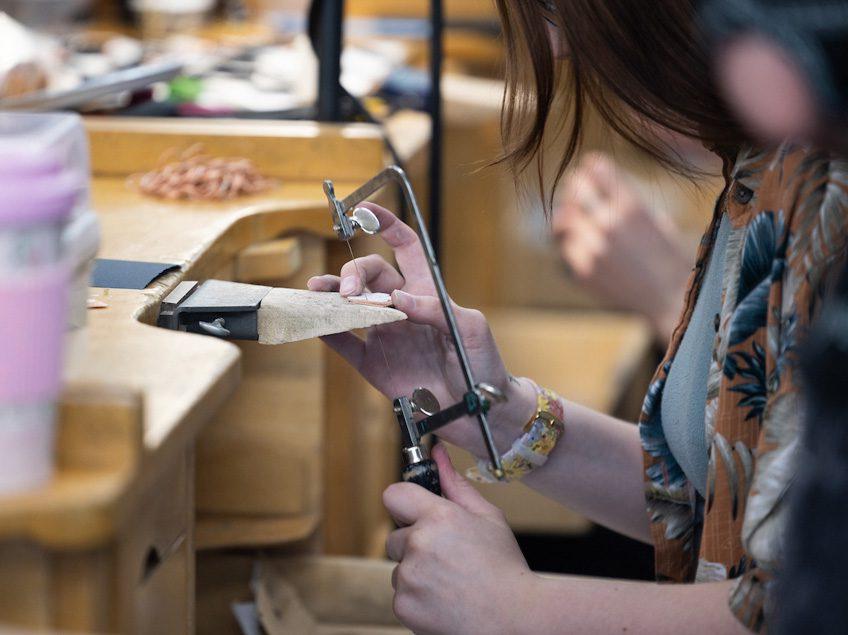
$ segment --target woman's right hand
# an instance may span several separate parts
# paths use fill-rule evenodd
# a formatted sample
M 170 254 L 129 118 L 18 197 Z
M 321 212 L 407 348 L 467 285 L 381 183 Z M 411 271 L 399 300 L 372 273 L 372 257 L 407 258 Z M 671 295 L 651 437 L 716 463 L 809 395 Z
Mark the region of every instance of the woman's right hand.
M 371 328 L 364 341 L 351 333 L 342 333 L 321 338 L 343 357 L 371 384 L 391 400 L 402 395 L 410 396 L 416 387 L 426 387 L 436 396 L 443 408 L 460 401 L 467 389 L 421 243 L 416 233 L 385 208 L 369 203 L 364 203 L 379 219 L 381 227 L 380 235 L 393 250 L 399 271 L 379 255 L 368 255 L 346 263 L 338 275 L 326 275 L 310 278 L 308 288 L 314 291 L 338 291 L 343 296 L 359 295 L 367 290 L 391 294 L 395 308 L 407 314 L 408 320 Z M 508 374 L 486 320 L 481 312 L 452 304 L 456 319 L 476 380 L 489 383 L 503 390 L 507 397 L 507 403 L 494 405 L 489 418 L 498 448 L 506 450 L 535 410 L 536 400 L 534 390 L 527 382 L 518 382 Z M 439 436 L 480 456 L 485 456 L 485 448 L 475 420 L 465 417 L 439 430 Z

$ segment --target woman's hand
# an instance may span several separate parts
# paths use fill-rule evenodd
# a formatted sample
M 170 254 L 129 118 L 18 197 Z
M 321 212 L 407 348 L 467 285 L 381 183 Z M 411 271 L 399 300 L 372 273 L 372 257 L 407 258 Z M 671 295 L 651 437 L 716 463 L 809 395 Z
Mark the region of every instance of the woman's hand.
M 415 388 L 424 387 L 432 391 L 444 408 L 459 401 L 467 390 L 419 237 L 416 233 L 387 210 L 377 205 L 364 203 L 379 219 L 382 227 L 380 236 L 392 247 L 399 267 L 399 272 L 379 255 L 368 255 L 346 263 L 338 276 L 328 275 L 311 278 L 307 288 L 317 291 L 338 291 L 344 296 L 357 295 L 367 290 L 391 294 L 396 308 L 407 314 L 408 320 L 370 329 L 364 341 L 350 332 L 324 337 L 324 341 L 342 356 L 375 387 L 390 399 L 403 395 L 410 395 Z M 536 400 L 531 386 L 510 379 L 485 318 L 481 312 L 452 305 L 470 362 L 478 381 L 488 382 L 504 391 L 509 401 L 493 408 L 490 418 L 496 440 L 508 447 L 534 411 Z M 476 423 L 467 417 L 441 429 L 440 436 L 482 457 L 485 451 Z
M 728 609 L 727 599 L 733 581 L 697 584 L 664 584 L 570 576 L 541 576 L 530 571 L 500 511 L 486 501 L 453 468 L 443 446 L 436 445 L 432 454 L 439 466 L 445 499 L 438 497 L 418 486 L 406 483 L 392 485 L 383 493 L 386 507 L 399 524 L 406 525 L 390 534 L 386 544 L 388 556 L 399 563 L 392 575 L 395 614 L 405 626 L 420 635 L 458 635 L 534 633 L 729 633 L 741 635 L 748 632 Z
M 444 447 L 438 444 L 432 451 L 439 468 L 444 498 L 438 497 L 419 486 L 406 483 L 393 484 L 384 491 L 383 500 L 390 514 L 401 527 L 390 534 L 386 544 L 387 556 L 400 564 L 393 571 L 392 583 L 395 590 L 394 611 L 399 620 L 415 633 L 458 635 L 464 634 L 532 632 L 533 610 L 539 577 L 530 570 L 501 511 L 486 501 L 453 467 Z
M 621 171 L 609 157 L 601 154 L 592 154 L 584 158 L 577 170 L 565 183 L 559 205 L 554 212 L 553 231 L 563 260 L 573 273 L 575 280 L 612 308 L 635 311 L 647 317 L 660 341 L 667 342 L 677 321 L 693 259 L 683 251 L 676 229 L 667 218 L 651 212 L 640 197 L 629 176 Z

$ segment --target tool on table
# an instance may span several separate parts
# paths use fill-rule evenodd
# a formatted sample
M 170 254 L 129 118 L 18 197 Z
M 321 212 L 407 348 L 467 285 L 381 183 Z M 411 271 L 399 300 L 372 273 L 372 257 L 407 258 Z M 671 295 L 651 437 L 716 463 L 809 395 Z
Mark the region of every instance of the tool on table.
M 127 92 L 136 91 L 159 82 L 167 81 L 179 75 L 184 68 L 181 62 L 167 61 L 140 65 L 126 69 L 120 69 L 86 81 L 78 86 L 68 89 L 44 90 L 16 97 L 0 98 L 0 109 L 7 111 L 45 112 L 72 109 L 82 109 L 88 106 L 98 105 Z
M 493 386 L 475 381 L 433 248 L 415 196 L 405 172 L 397 166 L 390 166 L 341 201 L 336 197 L 332 181 L 325 179 L 323 188 L 328 200 L 334 230 L 341 240 L 346 242 L 356 263 L 350 243 L 357 229 L 369 234 L 380 233 L 380 223 L 372 211 L 358 205 L 386 185 L 393 182 L 399 186 L 414 217 L 436 290 L 460 364 L 466 385 L 466 392 L 461 401 L 443 410 L 435 396 L 425 388 L 417 388 L 411 396 L 400 396 L 393 400 L 394 411 L 401 429 L 403 445 L 402 451 L 405 464 L 401 474 L 404 481 L 416 483 L 437 494 L 441 493 L 437 467 L 422 444 L 422 437 L 468 414 L 477 418 L 492 466 L 492 472 L 499 479 L 503 478 L 503 468 L 489 428 L 486 415 L 492 404 L 506 400 L 503 393 Z M 388 368 L 388 358 L 383 348 L 383 354 Z M 425 417 L 416 422 L 416 414 Z
M 235 340 L 250 340 L 269 345 L 288 343 L 406 319 L 404 313 L 388 307 L 354 304 L 336 294 L 315 292 L 299 289 L 278 288 L 218 280 L 208 280 L 204 282 L 189 281 L 181 282 L 161 303 L 157 324 L 161 327 Z

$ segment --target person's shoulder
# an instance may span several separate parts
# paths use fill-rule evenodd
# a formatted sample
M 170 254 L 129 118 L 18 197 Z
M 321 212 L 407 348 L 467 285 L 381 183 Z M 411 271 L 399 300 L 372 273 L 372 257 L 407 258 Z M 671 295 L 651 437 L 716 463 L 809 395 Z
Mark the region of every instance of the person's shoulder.
M 801 298 L 805 286 L 817 295 L 831 284 L 833 276 L 839 271 L 848 251 L 848 160 L 843 156 L 814 147 L 794 146 L 786 153 L 777 157 L 778 161 L 773 168 L 777 174 L 774 178 L 776 206 L 785 222 L 784 252 L 788 285 L 786 293 Z
M 782 190 L 781 197 L 790 232 L 800 239 L 795 247 L 815 250 L 814 255 L 819 259 L 834 255 L 845 247 L 845 241 L 848 234 L 848 160 L 843 156 L 819 148 L 796 146 L 785 157 L 779 156 L 779 163 L 773 168 L 779 172 L 779 183 Z
M 788 230 L 794 226 L 804 226 L 820 214 L 823 206 L 829 206 L 830 222 L 839 221 L 844 222 L 848 209 L 848 160 L 843 156 L 812 146 L 786 142 L 777 146 L 761 147 L 748 146 L 740 150 L 733 167 L 732 177 L 755 192 L 756 206 L 761 211 L 769 210 L 779 214 L 786 220 Z
M 794 143 L 789 141 L 776 145 L 766 145 L 760 146 L 750 145 L 742 146 L 738 151 L 733 161 L 731 176 L 737 179 L 770 179 L 771 185 L 787 187 L 798 181 L 822 176 L 832 168 L 844 167 L 847 158 L 829 151 L 813 146 Z

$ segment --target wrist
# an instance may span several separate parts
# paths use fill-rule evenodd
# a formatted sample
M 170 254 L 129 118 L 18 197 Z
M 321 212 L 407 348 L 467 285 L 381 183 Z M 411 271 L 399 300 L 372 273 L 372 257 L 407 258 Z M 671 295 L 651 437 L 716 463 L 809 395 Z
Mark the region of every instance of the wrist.
M 478 458 L 477 465 L 466 472 L 466 476 L 472 481 L 492 483 L 499 480 L 503 481 L 519 480 L 532 471 L 545 465 L 550 454 L 556 446 L 564 432 L 565 424 L 564 404 L 559 396 L 550 390 L 539 387 L 532 381 L 525 379 L 521 383 L 530 386 L 535 396 L 535 408 L 516 434 L 513 426 L 507 425 L 498 430 L 498 440 L 505 438 L 509 432 L 515 435 L 508 450 L 500 454 L 500 471 L 495 470 L 490 460 Z M 524 401 L 524 391 L 520 391 L 517 401 L 518 405 Z
M 515 586 L 514 593 L 509 601 L 504 601 L 503 606 L 508 610 L 502 622 L 507 628 L 504 632 L 509 633 L 552 632 L 556 631 L 555 621 L 550 614 L 551 609 L 561 604 L 563 597 L 557 597 L 551 588 L 550 579 L 528 569 L 521 577 L 520 581 Z
M 490 418 L 493 438 L 500 452 L 504 452 L 510 448 L 512 444 L 523 432 L 524 426 L 529 422 L 536 412 L 537 408 L 537 396 L 536 387 L 527 379 L 510 376 L 505 392 L 507 401 L 493 409 Z

